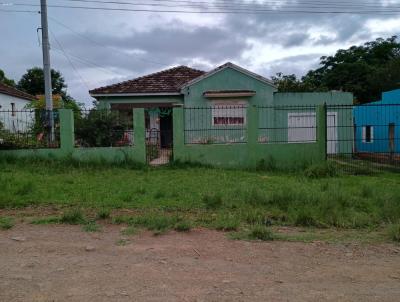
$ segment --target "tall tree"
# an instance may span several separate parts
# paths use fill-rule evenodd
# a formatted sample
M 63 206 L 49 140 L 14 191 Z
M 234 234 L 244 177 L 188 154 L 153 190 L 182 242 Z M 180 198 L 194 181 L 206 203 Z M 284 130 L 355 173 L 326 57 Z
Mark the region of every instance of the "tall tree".
M 44 76 L 43 69 L 39 67 L 34 67 L 27 70 L 27 72 L 23 75 L 18 83 L 18 88 L 30 94 L 35 95 L 44 95 Z M 52 69 L 51 71 L 52 85 L 52 94 L 65 95 L 67 86 L 65 83 L 65 81 L 60 72 Z
M 363 103 L 379 99 L 383 91 L 394 89 L 400 87 L 400 44 L 395 36 L 385 39 L 380 38 L 360 46 L 353 46 L 348 49 L 343 50 L 339 50 L 332 56 L 325 56 L 321 57 L 320 62 L 321 67 L 310 71 L 298 81 L 293 75 L 278 77 L 277 85 L 279 90 L 284 91 L 303 91 L 307 90 L 314 91 L 337 90 L 346 91 L 354 93 L 356 103 Z
M 3 83 L 10 86 L 14 87 L 15 85 L 15 81 L 6 77 L 4 71 L 0 69 L 0 83 Z

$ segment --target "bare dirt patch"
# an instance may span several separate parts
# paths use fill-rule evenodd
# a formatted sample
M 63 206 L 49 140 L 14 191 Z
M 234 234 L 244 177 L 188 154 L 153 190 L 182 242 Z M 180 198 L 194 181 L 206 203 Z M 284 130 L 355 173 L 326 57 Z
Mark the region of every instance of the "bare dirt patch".
M 12 229 L 0 232 L 0 301 L 212 301 L 400 301 L 400 247 L 388 244 L 370 245 L 278 242 L 253 242 L 229 240 L 224 233 L 207 230 L 195 230 L 189 233 L 170 233 L 160 236 L 154 236 L 146 231 L 134 236 L 122 236 L 120 226 L 106 225 L 100 233 L 84 233 L 80 226 L 58 225 L 54 226 L 19 224 Z

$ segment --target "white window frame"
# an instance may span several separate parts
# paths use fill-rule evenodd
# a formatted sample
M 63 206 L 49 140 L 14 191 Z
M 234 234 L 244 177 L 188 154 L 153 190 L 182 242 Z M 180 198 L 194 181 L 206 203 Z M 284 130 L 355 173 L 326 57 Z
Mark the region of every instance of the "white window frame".
M 366 125 L 362 127 L 362 142 L 367 144 L 375 142 L 374 141 L 374 127 L 371 125 Z M 367 131 L 367 127 L 370 127 L 370 141 L 367 141 L 367 137 L 366 135 Z
M 247 101 L 239 100 L 232 100 L 228 101 L 212 101 L 212 114 L 211 118 L 212 126 L 219 127 L 227 127 L 225 126 L 233 127 L 237 126 L 242 127 L 247 124 Z M 213 121 L 215 117 L 238 117 L 243 118 L 243 123 L 237 124 L 238 123 L 217 124 Z M 221 110 L 230 110 L 234 113 L 230 116 L 231 113 L 227 112 L 222 115 L 218 112 Z M 239 108 L 225 108 L 230 106 Z
M 288 133 L 287 134 L 287 139 L 288 143 L 293 144 L 300 144 L 315 143 L 317 140 L 317 133 L 316 124 L 317 122 L 316 117 L 316 113 L 314 112 L 290 112 L 288 113 L 287 122 L 288 127 L 287 129 Z M 314 118 L 315 124 L 312 129 L 314 129 L 314 131 L 312 139 L 308 141 L 300 140 L 290 140 L 290 130 L 292 129 L 303 128 L 301 127 L 290 127 L 289 124 L 290 118 L 295 117 L 308 117 L 306 116 L 312 117 Z

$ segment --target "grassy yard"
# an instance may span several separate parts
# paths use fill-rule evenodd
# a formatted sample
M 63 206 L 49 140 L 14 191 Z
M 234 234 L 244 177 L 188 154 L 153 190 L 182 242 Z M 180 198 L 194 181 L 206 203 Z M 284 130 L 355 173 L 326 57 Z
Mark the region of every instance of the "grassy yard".
M 373 175 L 344 175 L 325 177 L 311 177 L 316 173 L 278 173 L 214 169 L 202 167 L 144 169 L 134 169 L 123 167 L 84 165 L 80 167 L 73 163 L 59 162 L 0 160 L 0 208 L 4 209 L 43 206 L 51 206 L 60 209 L 60 216 L 34 221 L 34 223 L 51 223 L 58 222 L 87 223 L 90 215 L 92 216 L 86 231 L 97 230 L 94 220 L 108 219 L 116 223 L 126 223 L 135 228 L 145 227 L 156 232 L 172 228 L 182 231 L 186 231 L 195 226 L 211 227 L 219 230 L 238 231 L 235 236 L 268 240 L 275 236 L 270 233 L 270 228 L 289 226 L 307 227 L 315 230 L 334 229 L 365 232 L 386 229 L 393 239 L 399 238 L 400 206 L 400 174 L 384 173 Z M 118 209 L 132 209 L 132 215 L 117 215 Z

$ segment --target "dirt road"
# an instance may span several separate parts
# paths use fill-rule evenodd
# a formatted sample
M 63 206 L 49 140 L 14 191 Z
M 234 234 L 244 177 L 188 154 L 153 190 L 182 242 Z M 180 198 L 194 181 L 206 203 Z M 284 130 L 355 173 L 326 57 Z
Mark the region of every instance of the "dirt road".
M 235 241 L 227 239 L 225 234 L 207 230 L 196 230 L 186 234 L 173 232 L 156 237 L 146 232 L 130 237 L 120 235 L 120 226 L 106 225 L 101 233 L 84 233 L 79 226 L 36 226 L 18 223 L 12 230 L 0 231 L 0 301 L 97 301 L 301 301 L 400 301 L 400 247 L 392 245 L 349 246 L 320 243 L 260 242 Z

